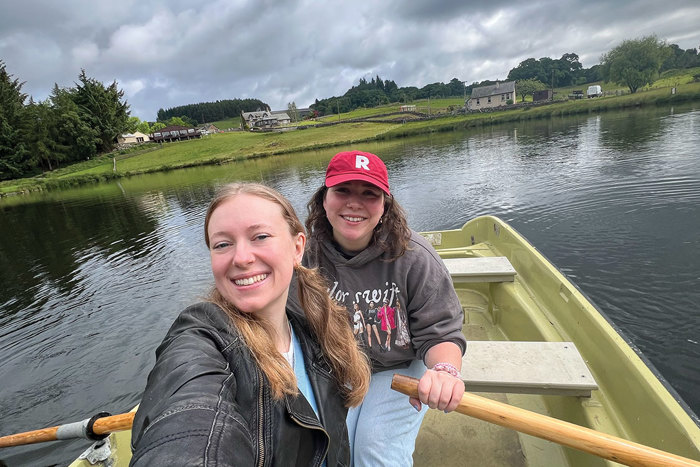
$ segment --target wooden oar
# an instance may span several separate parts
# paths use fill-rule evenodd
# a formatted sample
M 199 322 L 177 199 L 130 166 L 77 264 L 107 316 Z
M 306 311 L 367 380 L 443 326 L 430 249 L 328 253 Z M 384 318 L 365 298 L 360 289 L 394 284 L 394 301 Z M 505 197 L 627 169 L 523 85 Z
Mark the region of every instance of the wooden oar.
M 92 439 L 99 439 L 112 432 L 131 429 L 135 412 L 130 412 L 112 416 L 102 416 L 98 415 L 89 419 L 57 426 L 0 437 L 0 448 L 30 444 L 48 441 L 79 438 Z
M 657 467 L 680 466 L 700 466 L 700 462 L 629 441 L 584 427 L 465 392 L 456 410 L 457 412 L 577 449 L 620 463 L 632 466 L 650 466 Z M 391 388 L 412 397 L 418 397 L 418 380 L 407 376 L 394 374 Z

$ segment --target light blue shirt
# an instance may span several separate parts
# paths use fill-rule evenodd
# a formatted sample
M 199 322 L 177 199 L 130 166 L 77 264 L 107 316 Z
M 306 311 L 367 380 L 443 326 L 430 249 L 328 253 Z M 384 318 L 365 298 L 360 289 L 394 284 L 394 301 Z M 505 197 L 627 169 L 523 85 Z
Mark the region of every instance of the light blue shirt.
M 310 404 L 319 420 L 318 409 L 316 401 L 310 381 L 305 366 L 304 357 L 302 351 L 301 345 L 292 327 L 291 332 L 291 345 L 293 345 L 294 365 L 294 371 L 297 381 L 298 388 L 302 394 Z M 328 465 L 325 459 L 322 465 L 325 467 Z
M 304 357 L 302 351 L 301 345 L 292 328 L 291 338 L 294 349 L 293 353 L 294 357 L 294 368 L 293 368 L 297 381 L 298 388 L 310 404 L 319 419 L 317 405 L 313 391 L 305 366 Z

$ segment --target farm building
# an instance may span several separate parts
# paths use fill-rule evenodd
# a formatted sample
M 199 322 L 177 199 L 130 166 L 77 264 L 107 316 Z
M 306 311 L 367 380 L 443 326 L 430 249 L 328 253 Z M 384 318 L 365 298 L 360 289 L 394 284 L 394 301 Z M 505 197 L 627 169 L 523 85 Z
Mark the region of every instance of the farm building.
M 151 140 L 155 142 L 170 142 L 183 140 L 187 140 L 195 138 L 201 138 L 201 133 L 198 129 L 185 127 L 186 126 L 171 125 L 155 132 L 150 135 Z

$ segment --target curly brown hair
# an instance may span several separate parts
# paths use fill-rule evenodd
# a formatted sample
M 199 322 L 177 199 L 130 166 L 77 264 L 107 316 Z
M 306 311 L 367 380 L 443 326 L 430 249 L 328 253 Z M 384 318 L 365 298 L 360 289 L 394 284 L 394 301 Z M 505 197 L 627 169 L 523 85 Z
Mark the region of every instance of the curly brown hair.
M 386 254 L 385 261 L 393 261 L 402 256 L 407 250 L 411 234 L 406 218 L 405 211 L 393 197 L 382 192 L 384 203 L 384 212 L 379 223 L 375 228 L 370 244 L 377 244 Z M 333 229 L 327 218 L 323 203 L 328 189 L 324 184 L 313 194 L 307 205 L 308 216 L 305 223 L 309 235 L 319 241 L 333 239 Z
M 295 265 L 301 304 L 312 331 L 332 369 L 338 388 L 344 395 L 347 407 L 359 405 L 368 389 L 371 375 L 368 359 L 358 346 L 348 322 L 347 310 L 332 300 L 327 291 L 328 284 L 316 269 L 310 269 Z M 286 394 L 297 394 L 298 390 L 294 373 L 281 353 L 276 350 L 272 338 L 273 332 L 270 323 L 254 314 L 242 312 L 224 298 L 215 286 L 207 298 L 225 311 L 240 334 L 269 382 L 274 397 L 280 399 Z M 222 203 L 240 194 L 254 195 L 279 205 L 292 235 L 304 232 L 304 228 L 290 202 L 277 191 L 264 185 L 255 183 L 233 183 L 223 187 L 210 204 L 206 214 L 204 227 L 205 241 L 209 247 L 208 232 L 209 221 L 214 210 Z

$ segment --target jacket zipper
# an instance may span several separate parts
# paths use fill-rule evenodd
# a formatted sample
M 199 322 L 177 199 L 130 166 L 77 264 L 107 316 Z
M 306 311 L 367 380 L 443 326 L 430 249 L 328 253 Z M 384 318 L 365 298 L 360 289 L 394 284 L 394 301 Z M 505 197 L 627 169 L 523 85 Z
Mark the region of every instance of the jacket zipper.
M 258 438 L 259 454 L 258 467 L 264 467 L 264 444 L 263 421 L 263 379 L 259 369 L 258 370 L 258 375 L 260 383 L 259 385 L 258 408 Z
M 328 442 L 324 452 L 320 460 L 321 462 L 317 465 L 321 465 L 326 457 L 327 456 L 330 443 L 330 437 L 325 429 L 316 425 L 312 425 L 305 423 L 298 419 L 296 415 L 291 412 L 290 413 L 291 418 L 298 424 L 305 428 L 319 430 L 323 432 L 326 436 Z

